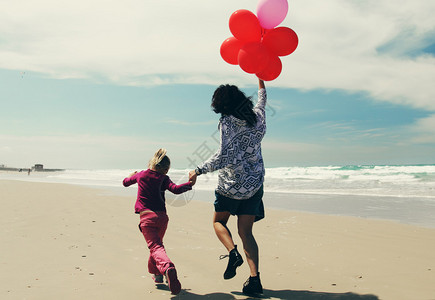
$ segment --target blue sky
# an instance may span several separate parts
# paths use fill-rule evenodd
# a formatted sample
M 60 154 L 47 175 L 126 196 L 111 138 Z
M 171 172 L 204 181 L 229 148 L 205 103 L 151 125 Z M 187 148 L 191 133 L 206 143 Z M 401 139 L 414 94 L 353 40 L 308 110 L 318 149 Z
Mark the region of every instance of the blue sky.
M 41 162 L 48 167 L 65 168 L 142 168 L 157 148 L 166 147 L 175 168 L 187 168 L 216 149 L 215 135 L 219 116 L 210 109 L 211 94 L 219 84 L 229 83 L 239 85 L 247 95 L 256 95 L 256 78 L 224 62 L 219 55 L 220 43 L 229 36 L 228 19 L 235 10 L 245 8 L 255 12 L 256 1 L 222 1 L 218 3 L 195 0 L 179 1 L 64 1 L 43 0 L 34 4 L 19 0 L 4 6 L 0 13 L 0 163 L 21 168 Z M 283 72 L 277 80 L 266 83 L 269 99 L 267 112 L 268 131 L 263 143 L 263 152 L 267 167 L 286 166 L 372 164 L 408 164 L 435 163 L 435 21 L 431 15 L 435 8 L 435 3 L 430 0 L 399 5 L 394 1 L 312 1 L 289 1 L 289 13 L 282 25 L 294 29 L 301 42 L 295 53 L 283 58 Z

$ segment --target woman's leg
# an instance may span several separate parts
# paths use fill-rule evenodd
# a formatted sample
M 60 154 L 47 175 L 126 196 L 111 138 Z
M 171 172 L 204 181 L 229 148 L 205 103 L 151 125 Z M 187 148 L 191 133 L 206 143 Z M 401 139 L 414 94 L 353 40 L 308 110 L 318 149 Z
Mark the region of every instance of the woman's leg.
M 214 227 L 216 234 L 221 242 L 225 246 L 229 253 L 228 255 L 221 256 L 221 259 L 225 257 L 229 257 L 227 267 L 223 275 L 224 279 L 229 279 L 233 278 L 236 274 L 236 268 L 243 264 L 243 260 L 240 254 L 237 250 L 237 246 L 235 246 L 230 231 L 226 225 L 229 218 L 230 214 L 229 212 L 215 212 L 213 220 Z
M 254 237 L 252 231 L 253 224 L 255 220 L 255 215 L 238 215 L 238 232 L 243 244 L 244 250 L 250 270 L 251 276 L 253 277 L 257 276 L 259 268 L 259 263 L 258 246 Z
M 230 216 L 230 212 L 215 212 L 213 218 L 213 224 L 215 232 L 218 238 L 228 251 L 228 252 L 235 248 L 233 239 L 230 231 L 227 227 L 226 225 Z

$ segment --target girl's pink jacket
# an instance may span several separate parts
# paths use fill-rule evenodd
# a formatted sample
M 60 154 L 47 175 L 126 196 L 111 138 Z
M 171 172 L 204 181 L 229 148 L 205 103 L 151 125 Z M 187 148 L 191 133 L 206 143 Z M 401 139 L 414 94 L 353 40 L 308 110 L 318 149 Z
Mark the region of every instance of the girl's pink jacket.
M 165 197 L 165 191 L 168 190 L 175 194 L 180 194 L 192 189 L 192 184 L 188 182 L 178 185 L 172 182 L 168 176 L 149 169 L 137 173 L 130 177 L 125 178 L 123 181 L 123 185 L 127 187 L 133 184 L 138 183 L 138 188 L 137 199 L 135 205 L 135 213 L 139 213 L 144 210 L 159 211 L 166 212 Z

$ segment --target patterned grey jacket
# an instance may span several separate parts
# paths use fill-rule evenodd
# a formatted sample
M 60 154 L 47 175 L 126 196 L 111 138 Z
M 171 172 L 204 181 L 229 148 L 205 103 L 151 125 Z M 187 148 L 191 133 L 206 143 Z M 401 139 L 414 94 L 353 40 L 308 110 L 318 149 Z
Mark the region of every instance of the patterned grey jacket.
M 253 110 L 257 116 L 257 122 L 253 127 L 249 127 L 246 121 L 237 118 L 233 116 L 225 116 L 221 117 L 219 122 L 220 138 L 220 145 L 218 151 L 204 163 L 198 167 L 202 174 L 219 170 L 218 179 L 218 185 L 216 192 L 227 197 L 238 200 L 247 199 L 253 196 L 263 184 L 265 172 L 261 149 L 261 142 L 266 132 L 265 105 L 266 107 L 267 96 L 265 88 L 258 91 L 258 101 Z

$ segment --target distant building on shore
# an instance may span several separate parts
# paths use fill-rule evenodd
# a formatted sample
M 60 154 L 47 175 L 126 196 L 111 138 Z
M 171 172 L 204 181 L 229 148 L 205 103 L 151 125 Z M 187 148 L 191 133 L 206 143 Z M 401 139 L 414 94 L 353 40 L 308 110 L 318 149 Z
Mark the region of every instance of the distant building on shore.
M 43 171 L 44 169 L 42 164 L 35 164 L 33 168 L 31 168 L 35 171 Z
M 27 171 L 46 172 L 50 172 L 65 171 L 65 169 L 50 169 L 44 168 L 43 164 L 36 164 L 30 168 L 22 168 L 8 167 L 4 164 L 0 164 L 0 171 L 16 171 L 21 172 L 25 170 Z

